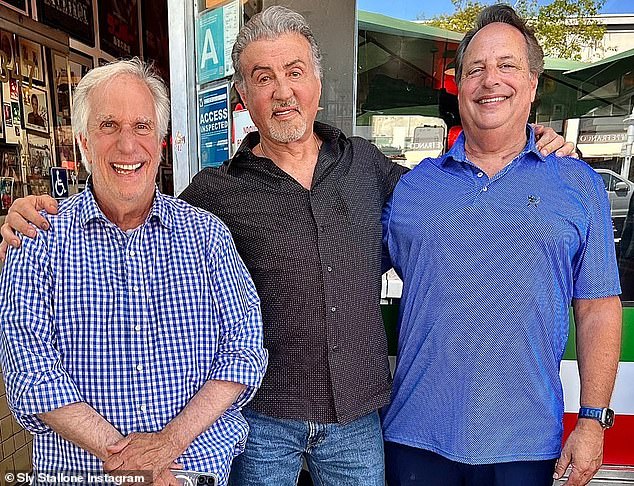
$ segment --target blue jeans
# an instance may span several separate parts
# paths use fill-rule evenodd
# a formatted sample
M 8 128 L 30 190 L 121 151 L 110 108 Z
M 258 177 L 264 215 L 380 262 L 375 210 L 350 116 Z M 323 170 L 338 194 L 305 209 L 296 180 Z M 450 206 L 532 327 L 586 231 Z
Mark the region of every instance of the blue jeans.
M 250 427 L 245 451 L 234 459 L 229 481 L 230 486 L 295 486 L 302 467 L 302 459 L 305 459 L 315 486 L 384 486 L 384 462 L 382 433 L 378 413 L 374 412 L 344 425 L 320 423 L 273 418 L 244 408 L 243 413 Z

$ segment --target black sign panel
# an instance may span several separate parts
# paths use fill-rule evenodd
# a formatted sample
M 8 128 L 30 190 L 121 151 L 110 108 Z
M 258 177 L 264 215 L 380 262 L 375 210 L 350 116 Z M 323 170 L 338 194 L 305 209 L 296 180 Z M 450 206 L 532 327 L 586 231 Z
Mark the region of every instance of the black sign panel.
M 168 21 L 167 0 L 141 0 L 143 31 L 143 50 L 145 59 L 154 62 L 164 80 L 169 84 L 169 53 L 168 30 Z
M 71 37 L 91 46 L 95 46 L 92 0 L 37 0 L 37 5 L 38 17 L 40 21 L 48 25 L 68 33 Z
M 99 0 L 98 5 L 100 45 L 101 49 L 116 57 L 127 57 L 136 56 L 140 55 L 139 36 L 138 0 Z
M 5 5 L 11 6 L 19 10 L 25 14 L 27 14 L 27 0 L 1 0 L 0 5 L 4 4 Z

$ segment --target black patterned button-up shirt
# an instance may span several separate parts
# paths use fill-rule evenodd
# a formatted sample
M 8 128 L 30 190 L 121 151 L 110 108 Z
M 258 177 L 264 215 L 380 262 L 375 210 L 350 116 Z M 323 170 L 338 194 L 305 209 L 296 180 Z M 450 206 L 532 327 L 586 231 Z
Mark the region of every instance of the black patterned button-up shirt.
M 231 161 L 219 168 L 202 170 L 180 196 L 187 202 L 210 211 L 220 217 L 229 227 L 239 252 L 251 274 L 261 299 L 264 327 L 264 343 L 269 352 L 269 365 L 262 386 L 249 406 L 257 411 L 274 417 L 330 423 L 345 423 L 379 408 L 389 401 L 391 383 L 386 338 L 380 309 L 381 243 L 381 209 L 405 169 L 391 162 L 373 145 L 361 138 L 347 138 L 336 128 L 316 122 L 315 132 L 323 142 L 313 178 L 312 187 L 308 190 L 268 159 L 255 156 L 251 150 L 260 141 L 257 133 L 250 134 Z

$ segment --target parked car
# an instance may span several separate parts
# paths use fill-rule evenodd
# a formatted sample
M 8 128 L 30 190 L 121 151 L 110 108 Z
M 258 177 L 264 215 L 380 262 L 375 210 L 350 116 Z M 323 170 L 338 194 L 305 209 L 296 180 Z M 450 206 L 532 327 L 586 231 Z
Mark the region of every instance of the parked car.
M 628 180 L 621 175 L 609 169 L 595 169 L 602 177 L 608 194 L 611 207 L 611 211 L 615 232 L 615 239 L 621 238 L 623 227 L 628 211 L 631 198 L 634 191 L 634 182 Z

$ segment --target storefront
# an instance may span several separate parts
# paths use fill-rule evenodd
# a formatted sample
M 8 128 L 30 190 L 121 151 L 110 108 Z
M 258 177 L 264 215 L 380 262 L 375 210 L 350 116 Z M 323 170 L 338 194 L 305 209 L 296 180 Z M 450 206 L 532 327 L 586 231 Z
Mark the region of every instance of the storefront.
M 76 192 L 84 186 L 87 174 L 72 135 L 70 118 L 74 87 L 91 67 L 123 57 L 140 56 L 154 61 L 165 78 L 169 77 L 167 6 L 166 1 L 125 0 L 78 0 L 70 1 L 48 0 L 0 0 L 0 67 L 2 118 L 0 125 L 0 219 L 14 199 L 25 195 L 46 193 L 61 197 Z M 170 155 L 167 144 L 159 180 L 164 191 L 172 193 Z

